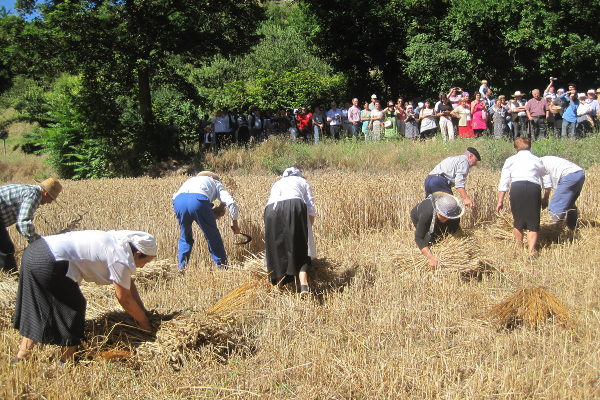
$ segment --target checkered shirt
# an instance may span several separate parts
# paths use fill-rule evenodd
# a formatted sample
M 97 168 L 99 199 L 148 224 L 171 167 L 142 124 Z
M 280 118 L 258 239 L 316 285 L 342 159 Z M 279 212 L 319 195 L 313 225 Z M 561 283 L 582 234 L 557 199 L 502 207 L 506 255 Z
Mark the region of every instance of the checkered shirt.
M 33 220 L 34 214 L 41 203 L 42 192 L 41 186 L 33 185 L 9 184 L 9 185 L 0 186 L 0 222 L 5 228 L 16 223 L 17 230 L 25 237 L 28 242 L 32 242 L 40 237 L 35 231 Z

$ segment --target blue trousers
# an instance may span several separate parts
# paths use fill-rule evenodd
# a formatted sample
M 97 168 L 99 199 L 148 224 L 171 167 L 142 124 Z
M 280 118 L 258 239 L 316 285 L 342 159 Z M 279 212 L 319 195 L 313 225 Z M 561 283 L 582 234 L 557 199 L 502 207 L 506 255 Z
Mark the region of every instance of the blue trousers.
M 173 205 L 180 227 L 180 237 L 178 243 L 178 265 L 180 270 L 184 269 L 189 259 L 194 241 L 192 231 L 192 222 L 195 221 L 201 229 L 206 239 L 212 260 L 218 265 L 227 264 L 227 258 L 223 242 L 212 211 L 212 204 L 206 196 L 200 194 L 190 193 L 180 193 L 173 201 Z
M 449 180 L 443 176 L 435 175 L 429 175 L 425 181 L 425 197 L 426 197 L 435 192 L 439 191 L 447 193 L 452 195 L 452 192 Z
M 574 229 L 576 225 L 578 216 L 578 211 L 575 203 L 581 192 L 585 179 L 585 172 L 582 170 L 567 175 L 560 179 L 549 205 L 549 211 L 555 220 L 561 220 L 566 218 L 566 224 L 570 229 Z

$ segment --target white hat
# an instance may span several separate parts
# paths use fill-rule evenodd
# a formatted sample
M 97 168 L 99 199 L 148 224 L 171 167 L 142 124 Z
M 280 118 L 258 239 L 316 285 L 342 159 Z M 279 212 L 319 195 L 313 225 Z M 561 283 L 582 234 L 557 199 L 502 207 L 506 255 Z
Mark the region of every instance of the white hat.
M 564 91 L 564 88 L 559 88 L 557 91 L 557 93 L 564 93 L 565 89 Z
M 373 99 L 377 99 L 377 98 L 376 94 L 372 94 L 371 97 Z
M 587 97 L 586 93 L 580 92 L 582 93 L 578 93 L 578 98 L 585 97 Z
M 593 89 L 590 89 L 586 92 L 589 94 L 591 93 L 594 94 L 597 92 Z
M 523 96 L 524 94 L 517 90 L 512 96 L 512 97 L 516 97 Z
M 419 102 L 418 105 L 419 108 L 423 108 L 424 107 L 424 103 L 423 102 Z
M 435 211 L 439 214 L 446 218 L 451 219 L 456 219 L 461 217 L 464 212 L 464 208 L 460 200 L 456 197 L 447 193 L 443 192 L 435 192 L 431 195 Z

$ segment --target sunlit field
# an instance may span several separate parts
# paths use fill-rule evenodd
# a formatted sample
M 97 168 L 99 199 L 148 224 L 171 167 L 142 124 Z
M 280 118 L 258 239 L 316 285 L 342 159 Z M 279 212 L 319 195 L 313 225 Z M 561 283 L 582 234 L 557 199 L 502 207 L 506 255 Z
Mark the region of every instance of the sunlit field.
M 498 172 L 483 167 L 472 170 L 467 186 L 477 206 L 467 212 L 461 223 L 473 258 L 485 261 L 486 268 L 470 269 L 445 258 L 437 271 L 427 269 L 413 239 L 409 210 L 423 198 L 422 181 L 437 160 L 403 173 L 336 172 L 331 169 L 305 173 L 315 193 L 318 216 L 315 223 L 318 257 L 312 272 L 313 297 L 301 299 L 293 286 L 279 292 L 270 287 L 262 271 L 263 231 L 262 212 L 276 174 L 224 174 L 223 181 L 239 202 L 241 230 L 254 238 L 250 244 L 238 245 L 230 229 L 228 215 L 218 221 L 233 268 L 226 271 L 216 270 L 211 264 L 204 238 L 196 228 L 196 242 L 186 276 L 175 274 L 178 230 L 170 198 L 187 177 L 66 181 L 59 202 L 38 209 L 35 225 L 43 235 L 67 229 L 135 229 L 154 233 L 159 243 L 158 260 L 139 272 L 138 284 L 147 308 L 153 311 L 158 332 L 155 338 L 141 336 L 121 325 L 133 324 L 120 310 L 111 288 L 82 285 L 88 301 L 87 337 L 76 365 L 56 367 L 56 347 L 38 347 L 32 360 L 10 367 L 20 336 L 10 325 L 16 285 L 14 278 L 3 275 L 0 288 L 0 397 L 31 399 L 291 398 L 312 399 L 375 399 L 398 398 L 432 399 L 499 398 L 591 399 L 600 397 L 600 283 L 599 168 L 590 168 L 579 204 L 583 220 L 574 236 L 564 232 L 545 239 L 539 258 L 531 260 L 516 248 L 502 217 L 494 214 Z M 520 288 L 543 287 L 570 310 L 567 322 L 550 319 L 534 327 L 521 325 L 509 330 L 491 316 L 491 309 Z M 19 250 L 26 245 L 13 228 L 9 230 Z M 238 291 L 207 313 L 224 295 L 246 283 Z M 457 254 L 467 249 L 457 245 Z

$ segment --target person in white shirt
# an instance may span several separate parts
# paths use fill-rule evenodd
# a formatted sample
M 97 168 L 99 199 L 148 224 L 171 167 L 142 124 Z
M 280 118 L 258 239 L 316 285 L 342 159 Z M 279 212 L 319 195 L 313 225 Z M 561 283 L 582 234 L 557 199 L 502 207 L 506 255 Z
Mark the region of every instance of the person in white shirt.
M 343 114 L 342 110 L 338 108 L 336 103 L 332 101 L 331 108 L 326 112 L 327 121 L 330 126 L 330 137 L 332 138 L 339 139 L 342 128 L 342 122 Z
M 173 196 L 173 206 L 180 228 L 180 238 L 178 244 L 178 267 L 180 272 L 184 271 L 189 259 L 194 242 L 192 231 L 192 225 L 194 221 L 200 226 L 206 239 L 211 257 L 219 269 L 227 269 L 227 258 L 221 235 L 217 226 L 215 216 L 212 210 L 212 202 L 218 199 L 228 207 L 232 222 L 231 228 L 235 234 L 240 234 L 238 223 L 238 209 L 235 200 L 222 184 L 218 175 L 208 171 L 202 171 L 198 175 L 187 180 Z
M 282 177 L 272 186 L 269 198 L 264 212 L 265 232 L 265 249 L 266 264 L 271 283 L 280 285 L 293 281 L 297 276 L 300 283 L 300 294 L 309 294 L 308 271 L 312 261 L 316 256 L 314 237 L 312 231 L 316 210 L 310 185 L 302 175 L 300 170 L 292 166 L 284 171 Z
M 498 190 L 498 198 L 496 211 L 500 212 L 503 208 L 504 198 L 510 187 L 510 202 L 513 219 L 513 232 L 518 246 L 523 248 L 523 230 L 527 228 L 527 243 L 530 256 L 535 256 L 539 229 L 542 203 L 541 190 L 544 185 L 546 198 L 551 188 L 545 186 L 543 178 L 547 173 L 541 159 L 531 153 L 531 140 L 520 136 L 513 142 L 517 153 L 506 160 L 502 169 Z
M 554 190 L 548 209 L 554 221 L 565 221 L 567 226 L 572 230 L 575 229 L 578 218 L 578 210 L 575 203 L 581 192 L 585 179 L 585 172 L 581 167 L 565 159 L 554 156 L 543 156 L 541 160 L 546 170 L 547 174 L 544 178 L 547 186 L 551 185 Z M 549 191 L 542 201 L 548 204 Z
M 142 330 L 152 332 L 152 327 L 132 276 L 137 268 L 141 268 L 157 256 L 157 247 L 155 238 L 146 232 L 132 231 L 77 231 L 43 237 L 31 243 L 23 253 L 13 325 L 20 333 L 23 338 L 13 363 L 27 359 L 36 343 L 64 346 L 59 365 L 71 359 L 83 337 L 85 319 L 86 301 L 79 287 L 82 280 L 96 283 L 100 285 L 113 285 L 117 299 L 124 309 L 137 323 Z

